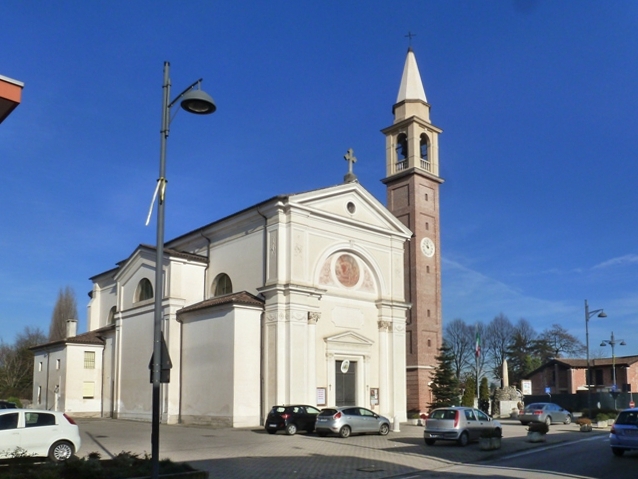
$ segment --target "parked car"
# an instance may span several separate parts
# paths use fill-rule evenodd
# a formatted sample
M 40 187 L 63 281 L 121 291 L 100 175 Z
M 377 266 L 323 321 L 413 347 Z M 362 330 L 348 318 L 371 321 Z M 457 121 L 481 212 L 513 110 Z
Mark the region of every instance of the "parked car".
M 638 408 L 630 408 L 620 412 L 611 428 L 610 437 L 609 435 L 611 449 L 614 455 L 621 456 L 628 450 L 638 450 Z
M 304 430 L 309 433 L 314 431 L 316 418 L 320 412 L 317 408 L 307 405 L 282 405 L 280 406 L 273 406 L 267 416 L 265 424 L 265 428 L 268 433 L 274 434 L 279 430 L 285 430 L 286 434 L 293 435 L 300 430 Z
M 55 462 L 69 459 L 80 449 L 81 441 L 79 429 L 74 420 L 62 412 L 28 409 L 11 409 L 0 409 L 0 458 L 10 458 L 15 454 L 17 448 L 24 450 L 27 455 L 38 457 L 48 457 Z
M 390 420 L 383 416 L 381 416 L 370 410 L 362 407 L 357 407 L 347 406 L 349 407 L 324 408 L 317 417 L 315 428 L 318 435 L 322 437 L 332 433 L 337 434 L 343 438 L 348 438 L 351 434 L 370 433 L 377 433 L 381 435 L 387 435 L 390 429 Z
M 545 422 L 548 426 L 554 423 L 559 423 L 570 424 L 572 420 L 572 414 L 558 405 L 553 403 L 533 403 L 524 407 L 523 411 L 519 411 L 518 418 L 523 426 L 533 422 Z
M 465 446 L 471 441 L 477 440 L 485 431 L 494 431 L 494 434 L 500 436 L 502 432 L 502 427 L 499 421 L 494 420 L 489 416 L 483 412 L 477 409 L 468 407 L 447 407 L 445 408 L 438 408 L 431 411 L 425 422 L 424 435 L 425 444 L 429 446 L 434 445 L 437 440 L 442 440 L 455 441 L 461 446 Z
M 4 400 L 0 400 L 0 409 L 13 409 L 17 408 L 17 407 L 16 403 Z

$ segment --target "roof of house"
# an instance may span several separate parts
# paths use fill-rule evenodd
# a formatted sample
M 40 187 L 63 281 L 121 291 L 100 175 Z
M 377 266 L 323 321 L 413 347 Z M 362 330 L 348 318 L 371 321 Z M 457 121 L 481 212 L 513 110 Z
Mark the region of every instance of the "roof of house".
M 527 378 L 549 367 L 556 365 L 562 366 L 569 369 L 583 369 L 587 368 L 587 360 L 578 358 L 555 358 L 545 363 L 525 376 Z M 631 356 L 619 356 L 611 358 L 590 358 L 589 363 L 590 367 L 600 367 L 616 365 L 617 366 L 628 366 L 638 362 L 638 355 Z
M 53 346 L 69 344 L 99 345 L 104 345 L 103 334 L 107 331 L 113 330 L 115 326 L 112 324 L 107 326 L 71 337 L 49 342 L 31 347 L 30 350 L 36 350 L 49 348 Z
M 248 305 L 262 307 L 266 301 L 245 291 L 240 291 L 242 292 L 231 293 L 202 301 L 188 306 L 177 311 L 177 317 L 185 313 L 201 310 L 212 307 L 227 304 Z

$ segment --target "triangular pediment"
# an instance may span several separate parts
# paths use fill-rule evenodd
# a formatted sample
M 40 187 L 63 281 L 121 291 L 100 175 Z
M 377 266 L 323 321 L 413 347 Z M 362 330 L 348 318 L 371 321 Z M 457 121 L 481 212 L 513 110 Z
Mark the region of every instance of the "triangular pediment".
M 375 343 L 367 338 L 359 334 L 352 331 L 347 331 L 342 333 L 324 338 L 324 341 L 329 345 L 346 345 L 350 346 L 354 345 L 359 346 L 371 346 Z
M 380 231 L 391 232 L 408 238 L 413 234 L 389 210 L 362 186 L 358 183 L 353 182 L 289 196 L 289 204 L 306 210 L 316 216 L 322 216 L 342 222 L 350 222 L 357 225 Z

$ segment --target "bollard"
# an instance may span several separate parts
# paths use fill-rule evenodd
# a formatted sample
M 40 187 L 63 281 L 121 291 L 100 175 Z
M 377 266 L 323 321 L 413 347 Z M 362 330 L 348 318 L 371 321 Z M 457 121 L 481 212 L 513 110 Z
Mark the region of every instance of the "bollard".
M 393 419 L 393 432 L 400 432 L 400 426 L 399 421 L 397 416 L 394 416 Z

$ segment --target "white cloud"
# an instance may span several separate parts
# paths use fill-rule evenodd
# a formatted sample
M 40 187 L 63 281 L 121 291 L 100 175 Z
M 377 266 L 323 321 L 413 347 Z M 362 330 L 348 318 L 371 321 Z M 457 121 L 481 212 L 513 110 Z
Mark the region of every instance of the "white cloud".
M 622 256 L 618 257 L 605 261 L 594 266 L 592 269 L 598 269 L 611 267 L 616 266 L 621 266 L 629 264 L 638 263 L 638 255 L 634 254 L 629 254 Z

